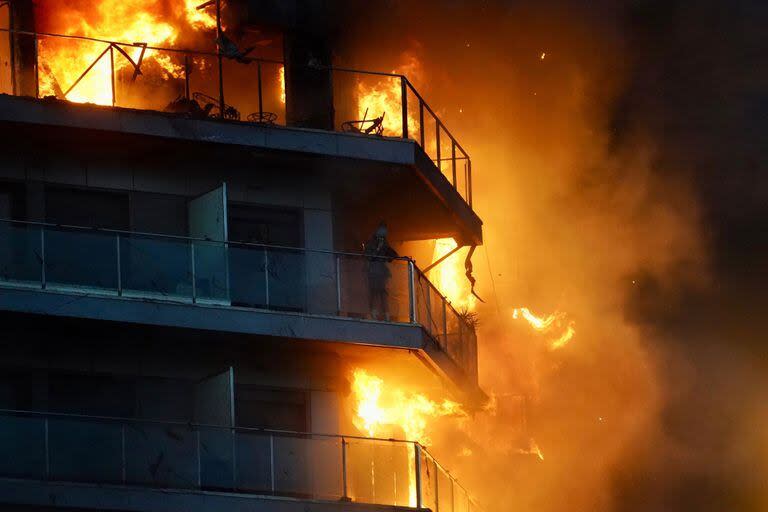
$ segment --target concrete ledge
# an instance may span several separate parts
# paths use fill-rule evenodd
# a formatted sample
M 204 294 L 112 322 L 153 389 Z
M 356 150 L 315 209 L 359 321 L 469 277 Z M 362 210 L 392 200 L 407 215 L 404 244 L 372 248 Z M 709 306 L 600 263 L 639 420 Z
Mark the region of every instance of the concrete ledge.
M 8 122 L 123 133 L 196 142 L 223 144 L 273 150 L 318 154 L 328 156 L 370 160 L 395 164 L 414 165 L 417 144 L 413 141 L 391 138 L 377 138 L 347 133 L 277 126 L 266 126 L 241 122 L 190 118 L 183 115 L 151 111 L 99 106 L 90 104 L 78 104 L 55 100 L 39 100 L 32 98 L 0 95 L 0 122 Z
M 420 325 L 386 323 L 348 318 L 259 310 L 211 305 L 175 303 L 30 289 L 0 288 L 0 309 L 17 312 L 172 327 L 309 340 L 350 343 L 415 350 L 423 349 L 424 333 Z
M 138 487 L 49 482 L 29 480 L 0 478 L 0 503 L 18 505 L 51 506 L 66 508 L 145 512 L 220 512 L 227 511 L 250 512 L 335 512 L 348 511 L 371 512 L 390 512 L 411 510 L 403 507 L 361 504 L 350 502 L 320 501 L 229 493 L 219 493 L 199 491 L 142 488 Z

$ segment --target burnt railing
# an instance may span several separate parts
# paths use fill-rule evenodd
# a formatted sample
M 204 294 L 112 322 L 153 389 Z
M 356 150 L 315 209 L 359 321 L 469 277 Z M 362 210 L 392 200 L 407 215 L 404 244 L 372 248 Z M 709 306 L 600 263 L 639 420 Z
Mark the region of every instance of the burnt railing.
M 17 41 L 24 41 L 33 53 L 33 87 L 14 84 L 14 95 L 54 96 L 59 99 L 146 110 L 167 111 L 205 118 L 218 118 L 264 125 L 287 125 L 286 118 L 285 70 L 283 61 L 255 58 L 237 54 L 159 47 L 137 42 L 122 42 L 82 36 L 15 30 L 11 28 L 0 28 L 1 32 L 12 34 Z M 391 137 L 414 140 L 468 204 L 472 206 L 472 167 L 469 155 L 405 75 L 334 67 L 328 70 L 333 73 L 335 130 L 362 135 Z M 64 80 L 44 55 L 60 44 L 80 46 L 73 51 L 91 56 L 83 64 L 83 70 Z M 169 80 L 146 80 L 144 72 L 153 66 Z M 94 100 L 94 88 L 100 91 Z M 232 87 L 235 83 L 249 86 Z
M 445 353 L 474 383 L 477 379 L 477 341 L 474 328 L 429 281 L 409 258 L 382 258 L 363 254 L 212 240 L 195 238 L 29 222 L 0 220 L 0 286 L 204 305 L 278 311 L 392 323 L 416 324 L 422 327 Z
M 480 512 L 480 508 L 463 486 L 419 443 L 408 441 L 188 423 L 0 409 L 0 476 L 33 480 L 189 490 L 200 490 L 405 507 L 445 512 Z

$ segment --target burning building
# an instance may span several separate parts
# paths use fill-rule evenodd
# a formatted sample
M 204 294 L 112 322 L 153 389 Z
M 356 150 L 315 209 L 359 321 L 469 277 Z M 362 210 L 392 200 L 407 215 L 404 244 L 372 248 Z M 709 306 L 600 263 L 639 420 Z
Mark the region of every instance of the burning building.
M 0 383 L 0 503 L 40 510 L 63 507 L 85 510 L 201 510 L 226 508 L 300 510 L 420 508 L 464 512 L 478 508 L 467 491 L 428 453 L 424 417 L 470 414 L 485 398 L 478 385 L 477 340 L 471 316 L 445 297 L 427 276 L 437 238 L 451 240 L 446 251 L 482 244 L 482 222 L 472 209 L 472 169 L 469 155 L 405 75 L 341 68 L 332 61 L 340 2 L 227 0 L 97 1 L 12 0 L 0 2 L 0 147 L 0 297 L 4 353 Z M 395 374 L 410 388 L 392 398 L 383 396 L 386 379 Z

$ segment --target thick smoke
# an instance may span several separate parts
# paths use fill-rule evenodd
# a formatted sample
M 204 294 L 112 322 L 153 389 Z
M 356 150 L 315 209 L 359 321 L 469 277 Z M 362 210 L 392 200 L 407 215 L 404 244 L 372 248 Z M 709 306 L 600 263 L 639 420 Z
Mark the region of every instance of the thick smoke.
M 475 266 L 486 305 L 480 307 L 481 385 L 497 399 L 496 414 L 482 413 L 437 437 L 434 450 L 489 510 L 622 510 L 638 476 L 636 459 L 649 452 L 661 462 L 676 448 L 666 441 L 663 411 L 679 390 L 670 390 L 669 370 L 685 370 L 684 356 L 665 345 L 665 337 L 656 327 L 684 308 L 684 299 L 709 289 L 708 236 L 702 228 L 703 212 L 688 160 L 667 158 L 663 133 L 645 120 L 654 114 L 639 111 L 632 97 L 638 66 L 644 65 L 626 31 L 632 10 L 618 3 L 534 2 L 433 1 L 429 2 L 381 2 L 359 26 L 342 58 L 387 70 L 397 68 L 403 52 L 417 53 L 423 65 L 422 79 L 416 85 L 473 157 L 476 209 L 484 220 L 485 246 L 475 254 Z M 560 310 L 576 323 L 576 335 L 570 344 L 558 351 L 547 350 L 545 340 L 511 317 L 513 308 L 524 305 L 542 313 Z M 517 453 L 528 448 L 526 436 L 533 436 L 542 449 L 544 461 Z M 515 410 L 519 394 L 529 396 L 527 430 Z M 650 466 L 661 474 L 663 464 Z

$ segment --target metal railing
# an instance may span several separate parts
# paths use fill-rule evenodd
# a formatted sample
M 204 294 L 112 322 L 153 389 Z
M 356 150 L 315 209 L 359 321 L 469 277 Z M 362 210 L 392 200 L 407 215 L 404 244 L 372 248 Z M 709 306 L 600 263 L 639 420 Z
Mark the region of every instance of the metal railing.
M 0 30 L 13 35 L 16 45 L 33 54 L 28 76 L 14 77 L 14 94 L 103 104 L 120 107 L 171 112 L 204 118 L 216 118 L 267 125 L 287 125 L 285 88 L 284 63 L 280 61 L 211 52 L 151 46 L 144 43 L 124 42 L 89 37 L 17 30 L 9 27 Z M 333 84 L 335 129 L 356 134 L 387 136 L 414 140 L 471 207 L 472 203 L 472 167 L 469 155 L 405 75 L 333 67 L 328 70 L 334 74 Z M 61 45 L 69 46 L 67 55 L 75 54 L 88 55 L 82 69 L 72 74 L 56 67 L 47 57 Z M 163 79 L 146 79 L 144 71 L 154 68 Z M 382 101 L 368 101 L 365 93 L 371 91 Z
M 205 490 L 407 507 L 445 512 L 468 512 L 480 509 L 465 488 L 418 443 L 404 441 L 186 423 L 0 409 L 0 477 L 23 478 L 50 481 L 127 485 L 160 488 Z
M 382 258 L 361 254 L 255 244 L 215 241 L 205 239 L 19 221 L 0 220 L 0 285 L 28 288 L 183 303 L 270 310 L 386 322 L 419 324 L 429 333 L 448 356 L 474 380 L 477 376 L 477 342 L 474 330 L 408 258 Z

